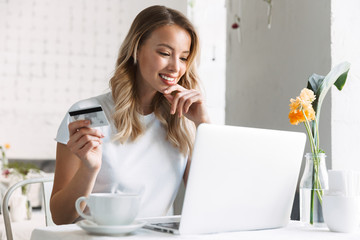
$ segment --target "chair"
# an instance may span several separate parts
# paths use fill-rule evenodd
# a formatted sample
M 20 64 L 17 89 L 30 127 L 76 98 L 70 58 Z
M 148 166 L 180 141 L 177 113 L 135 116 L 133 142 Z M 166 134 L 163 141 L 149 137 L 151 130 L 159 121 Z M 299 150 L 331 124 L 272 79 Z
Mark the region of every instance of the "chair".
M 50 226 L 55 225 L 52 220 L 50 210 L 50 199 L 53 183 L 53 177 L 42 177 L 40 178 L 33 178 L 24 180 L 17 183 L 11 186 L 7 191 L 5 195 L 3 200 L 2 209 L 5 227 L 6 232 L 7 240 L 13 240 L 13 236 L 12 232 L 11 223 L 9 215 L 9 211 L 8 206 L 10 197 L 14 191 L 18 188 L 28 184 L 39 183 L 41 183 L 43 195 L 43 205 L 45 214 L 45 218 L 46 226 Z

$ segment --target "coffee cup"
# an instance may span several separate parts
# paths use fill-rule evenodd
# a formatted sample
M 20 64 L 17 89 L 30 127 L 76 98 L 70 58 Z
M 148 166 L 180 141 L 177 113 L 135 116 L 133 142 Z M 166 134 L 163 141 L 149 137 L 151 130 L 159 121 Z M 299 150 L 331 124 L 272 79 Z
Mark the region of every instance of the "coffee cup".
M 76 210 L 80 216 L 95 223 L 99 225 L 127 225 L 132 223 L 137 216 L 140 204 L 140 196 L 136 194 L 126 193 L 94 193 L 89 195 L 89 197 L 82 196 L 76 200 L 75 205 Z M 81 202 L 85 202 L 89 209 L 90 215 L 84 213 L 80 207 Z
M 355 196 L 331 195 L 324 195 L 322 205 L 324 220 L 330 230 L 336 232 L 342 232 L 347 233 L 356 231 L 359 227 L 360 222 L 360 218 L 358 209 L 359 205 L 359 197 Z

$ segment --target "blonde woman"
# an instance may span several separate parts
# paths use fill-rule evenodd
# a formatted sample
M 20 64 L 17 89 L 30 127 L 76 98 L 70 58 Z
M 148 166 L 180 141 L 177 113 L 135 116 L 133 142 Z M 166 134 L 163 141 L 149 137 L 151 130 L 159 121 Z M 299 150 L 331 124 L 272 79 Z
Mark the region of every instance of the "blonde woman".
M 50 205 L 53 219 L 56 224 L 65 224 L 75 222 L 78 217 L 74 204 L 78 197 L 88 195 L 93 192 L 104 192 L 121 191 L 137 192 L 143 195 L 138 217 L 145 217 L 166 215 L 175 198 L 182 178 L 186 179 L 194 138 L 195 127 L 202 123 L 209 122 L 202 95 L 198 89 L 199 84 L 194 61 L 199 50 L 199 40 L 192 24 L 178 11 L 161 6 L 152 6 L 139 13 L 135 19 L 120 49 L 115 72 L 110 81 L 111 92 L 75 103 L 69 110 L 74 110 L 97 105 L 101 105 L 110 122 L 110 126 L 96 128 L 89 128 L 90 121 L 81 120 L 70 123 L 68 113 L 58 129 L 55 178 Z

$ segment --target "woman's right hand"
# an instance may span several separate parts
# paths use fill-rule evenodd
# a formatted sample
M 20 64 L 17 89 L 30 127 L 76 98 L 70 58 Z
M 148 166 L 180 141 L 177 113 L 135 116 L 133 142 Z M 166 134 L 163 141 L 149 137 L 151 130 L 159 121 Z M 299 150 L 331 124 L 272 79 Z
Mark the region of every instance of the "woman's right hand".
M 72 122 L 68 125 L 70 138 L 67 144 L 67 146 L 70 150 L 72 152 L 78 157 L 79 157 L 83 164 L 90 170 L 96 170 L 100 169 L 101 165 L 102 157 L 102 140 L 101 140 L 104 136 L 99 130 L 87 127 L 91 124 L 89 120 L 80 120 Z

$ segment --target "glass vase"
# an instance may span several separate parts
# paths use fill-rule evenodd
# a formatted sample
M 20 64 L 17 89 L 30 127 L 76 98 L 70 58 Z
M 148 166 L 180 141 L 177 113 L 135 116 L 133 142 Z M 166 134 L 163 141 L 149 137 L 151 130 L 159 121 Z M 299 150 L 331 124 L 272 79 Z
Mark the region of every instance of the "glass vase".
M 325 225 L 323 216 L 322 207 L 322 198 L 325 190 L 328 189 L 328 175 L 326 165 L 326 155 L 323 153 L 313 154 L 308 152 L 305 156 L 306 162 L 303 175 L 300 182 L 300 220 L 304 225 L 320 226 L 320 227 Z

